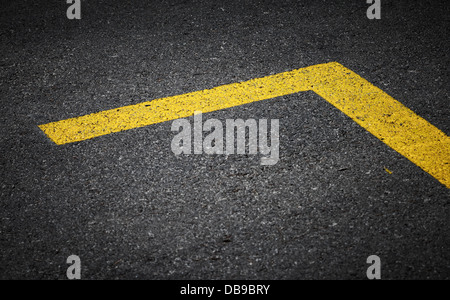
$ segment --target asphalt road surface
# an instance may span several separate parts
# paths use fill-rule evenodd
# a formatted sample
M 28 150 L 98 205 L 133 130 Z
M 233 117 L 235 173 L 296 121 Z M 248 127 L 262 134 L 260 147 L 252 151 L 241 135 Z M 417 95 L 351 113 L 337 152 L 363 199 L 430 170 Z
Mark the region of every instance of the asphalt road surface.
M 174 155 L 170 146 L 175 134 L 171 130 L 171 121 L 64 145 L 56 145 L 39 129 L 38 125 L 165 97 L 174 96 L 329 62 L 338 62 L 363 77 L 448 135 L 450 131 L 449 81 L 450 9 L 448 1 L 406 1 L 382 0 L 382 20 L 369 20 L 365 14 L 369 6 L 364 0 L 332 1 L 317 0 L 229 1 L 129 1 L 93 0 L 81 2 L 81 20 L 68 20 L 66 0 L 2 1 L 0 13 L 0 86 L 1 94 L 0 123 L 0 279 L 65 279 L 69 255 L 77 255 L 81 259 L 82 279 L 366 279 L 367 257 L 377 255 L 382 261 L 382 279 L 450 279 L 450 197 L 448 188 L 368 132 L 313 92 L 299 93 L 205 114 L 203 119 L 280 119 L 280 160 L 275 166 L 260 166 L 260 155 Z

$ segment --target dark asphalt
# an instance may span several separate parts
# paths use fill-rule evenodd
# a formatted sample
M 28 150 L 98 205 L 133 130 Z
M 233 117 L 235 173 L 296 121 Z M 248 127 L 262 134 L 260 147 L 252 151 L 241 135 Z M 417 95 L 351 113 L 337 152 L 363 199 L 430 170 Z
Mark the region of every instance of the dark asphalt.
M 371 21 L 366 18 L 367 1 L 282 0 L 240 1 L 82 1 L 82 20 L 67 20 L 65 0 L 2 1 L 0 12 L 0 98 L 0 150 L 0 279 L 66 279 L 67 256 L 74 254 L 82 259 L 82 279 L 366 279 L 367 256 L 376 254 L 382 259 L 382 279 L 450 279 L 450 194 L 446 187 L 364 130 L 317 95 L 311 92 L 265 101 L 204 115 L 204 119 L 280 119 L 280 163 L 271 167 L 260 166 L 259 157 L 198 155 L 175 157 L 171 151 L 171 122 L 159 124 L 69 145 L 56 146 L 40 131 L 37 125 L 163 97 L 176 95 L 328 62 L 337 61 L 376 85 L 449 135 L 449 63 L 450 7 L 447 1 L 414 1 L 382 0 L 382 20 Z

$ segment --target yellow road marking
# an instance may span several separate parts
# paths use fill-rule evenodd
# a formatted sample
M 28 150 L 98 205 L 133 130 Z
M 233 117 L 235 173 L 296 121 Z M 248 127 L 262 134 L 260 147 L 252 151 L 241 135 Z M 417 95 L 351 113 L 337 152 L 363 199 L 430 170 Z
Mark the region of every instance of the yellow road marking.
M 338 63 L 327 63 L 257 79 L 221 86 L 211 89 L 151 101 L 51 123 L 38 126 L 53 141 L 59 145 L 81 141 L 113 133 L 192 116 L 195 111 L 210 112 L 305 91 L 313 91 L 344 113 L 383 142 L 404 156 L 445 185 L 450 189 L 450 138 L 445 134 L 396 100 L 355 73 Z

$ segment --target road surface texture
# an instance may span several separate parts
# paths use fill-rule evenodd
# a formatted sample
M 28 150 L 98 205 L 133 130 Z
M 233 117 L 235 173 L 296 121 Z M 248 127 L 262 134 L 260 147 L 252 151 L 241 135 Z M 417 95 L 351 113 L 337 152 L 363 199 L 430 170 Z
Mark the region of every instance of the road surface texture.
M 450 131 L 449 81 L 450 9 L 447 1 L 412 1 L 382 0 L 382 20 L 369 20 L 366 15 L 369 4 L 362 0 L 335 1 L 313 0 L 208 1 L 204 0 L 126 1 L 97 0 L 81 1 L 81 20 L 68 20 L 66 0 L 2 1 L 0 13 L 0 89 L 1 93 L 0 124 L 0 279 L 65 279 L 70 254 L 81 258 L 83 279 L 366 279 L 367 257 L 377 255 L 382 260 L 382 279 L 450 279 L 450 195 L 447 187 L 371 134 L 314 92 L 299 93 L 204 114 L 203 120 L 214 118 L 224 122 L 228 119 L 280 119 L 280 160 L 275 166 L 261 166 L 260 155 L 176 155 L 171 151 L 172 122 L 166 122 L 65 145 L 56 145 L 39 129 L 39 125 L 166 97 L 184 94 L 330 62 L 338 62 L 363 77 L 448 135 Z

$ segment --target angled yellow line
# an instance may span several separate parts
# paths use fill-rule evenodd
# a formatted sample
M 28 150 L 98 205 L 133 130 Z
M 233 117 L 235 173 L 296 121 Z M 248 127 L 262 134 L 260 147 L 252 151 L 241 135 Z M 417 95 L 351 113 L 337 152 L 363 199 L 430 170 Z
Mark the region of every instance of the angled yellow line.
M 52 141 L 59 145 L 81 141 L 108 134 L 191 116 L 197 111 L 205 113 L 310 90 L 315 92 L 348 116 L 379 139 L 423 169 L 450 189 L 450 138 L 444 133 L 391 97 L 352 71 L 337 63 L 327 63 L 239 83 L 235 83 L 201 91 L 151 101 L 42 125 L 39 126 Z

